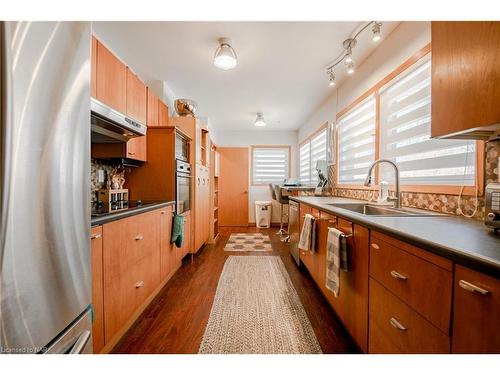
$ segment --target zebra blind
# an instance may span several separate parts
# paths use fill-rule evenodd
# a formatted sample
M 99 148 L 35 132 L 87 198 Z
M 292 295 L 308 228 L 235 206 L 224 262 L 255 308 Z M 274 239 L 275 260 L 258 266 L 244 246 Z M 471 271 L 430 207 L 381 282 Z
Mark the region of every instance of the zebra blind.
M 349 184 L 362 185 L 367 174 L 370 164 L 374 161 L 375 155 L 376 108 L 376 104 L 374 96 L 370 96 L 341 117 L 338 122 L 338 184 Z
M 290 151 L 289 147 L 252 147 L 252 170 L 253 172 L 252 177 L 254 185 L 267 184 L 271 183 L 275 184 L 279 184 L 289 177 L 289 169 Z
M 408 185 L 475 185 L 475 141 L 431 139 L 431 58 L 429 54 L 390 82 L 380 92 L 380 158 L 390 159 L 396 162 L 400 169 L 400 177 L 402 182 Z M 380 180 L 393 181 L 393 169 L 383 165 L 380 171 Z
M 310 167 L 310 139 L 304 143 L 304 144 L 300 146 L 299 153 L 299 178 L 301 184 L 309 184 L 311 180 Z
M 310 182 L 314 184 L 319 181 L 317 172 L 316 167 L 316 162 L 319 160 L 326 160 L 327 152 L 327 129 L 325 128 L 312 138 L 310 142 L 310 161 L 311 159 L 310 168 L 310 172 L 311 178 Z

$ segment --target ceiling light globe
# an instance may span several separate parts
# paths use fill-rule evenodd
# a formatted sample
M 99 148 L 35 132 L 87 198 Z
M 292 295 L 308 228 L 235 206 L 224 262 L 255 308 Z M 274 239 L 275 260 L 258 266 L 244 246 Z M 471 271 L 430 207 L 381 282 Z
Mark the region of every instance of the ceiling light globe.
M 352 62 L 348 64 L 347 65 L 347 72 L 350 76 L 351 75 L 355 72 L 354 65 Z
M 345 63 L 348 64 L 353 62 L 352 56 L 351 54 L 347 54 L 345 58 Z
M 329 86 L 332 87 L 336 85 L 334 84 L 336 84 L 334 80 L 330 80 L 329 82 Z
M 237 57 L 235 52 L 233 48 L 229 44 L 230 40 L 226 38 L 222 38 L 218 40 L 220 44 L 215 53 L 214 58 L 214 65 L 218 68 L 225 70 L 229 70 L 235 68 L 237 64 Z
M 258 113 L 257 116 L 256 121 L 255 119 L 254 125 L 257 127 L 261 127 L 266 126 L 266 122 L 265 121 L 262 113 Z
M 381 37 L 380 31 L 376 31 L 378 32 L 374 32 L 372 37 L 372 41 L 375 42 L 376 42 L 380 41 Z

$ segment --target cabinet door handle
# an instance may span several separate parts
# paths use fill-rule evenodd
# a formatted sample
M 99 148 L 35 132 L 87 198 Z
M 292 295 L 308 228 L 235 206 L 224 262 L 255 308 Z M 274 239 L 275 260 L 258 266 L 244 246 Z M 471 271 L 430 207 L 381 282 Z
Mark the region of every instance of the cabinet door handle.
M 408 278 L 407 276 L 403 275 L 400 273 L 394 270 L 393 269 L 390 273 L 390 275 L 394 278 L 402 280 L 407 280 Z
M 144 281 L 141 281 L 135 284 L 135 288 L 138 289 L 144 287 Z
M 99 234 L 95 234 L 91 235 L 91 240 L 100 238 L 102 235 L 103 234 L 97 233 Z
M 398 321 L 394 318 L 392 316 L 389 321 L 391 325 L 397 329 L 402 331 L 406 331 L 408 329 L 404 326 Z
M 381 249 L 380 248 L 380 246 L 375 243 L 373 243 L 372 242 L 371 247 L 377 250 Z
M 464 280 L 460 280 L 459 282 L 459 286 L 464 289 L 470 292 L 475 293 L 479 293 L 482 295 L 486 295 L 490 293 L 489 291 L 483 288 L 477 286 L 471 283 Z
M 135 155 L 135 152 L 128 152 L 129 155 Z
M 164 214 L 166 214 L 166 211 L 161 211 L 162 216 Z
M 143 235 L 139 235 L 133 238 L 137 241 L 143 240 L 144 238 L 144 236 Z

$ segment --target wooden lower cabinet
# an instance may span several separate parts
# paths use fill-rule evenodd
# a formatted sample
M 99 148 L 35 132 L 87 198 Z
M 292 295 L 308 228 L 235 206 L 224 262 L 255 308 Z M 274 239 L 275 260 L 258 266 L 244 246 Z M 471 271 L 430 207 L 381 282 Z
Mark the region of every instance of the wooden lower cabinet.
M 375 354 L 386 353 L 449 353 L 450 349 L 450 337 L 432 324 L 390 292 L 374 279 L 370 279 L 369 332 L 369 346 L 368 351 Z
M 94 353 L 99 353 L 105 344 L 104 335 L 103 286 L 103 249 L 102 226 L 96 226 L 91 229 L 92 273 L 92 294 L 93 316 L 92 332 L 93 340 L 93 349 Z
M 454 311 L 453 328 L 452 353 L 500 353 L 500 280 L 467 268 L 462 266 L 456 265 L 455 269 L 454 290 Z
M 180 249 L 178 248 L 175 249 L 177 262 L 181 263 L 181 261 L 192 249 L 192 224 L 191 226 L 192 220 L 191 213 L 192 212 L 188 211 L 182 214 L 184 218 L 184 234 L 183 243 Z
M 102 290 L 104 331 L 103 342 L 105 346 L 116 341 L 130 324 L 136 314 L 141 311 L 159 288 L 178 268 L 179 262 L 171 243 L 172 205 L 160 209 L 151 211 L 104 224 L 102 228 Z M 98 277 L 96 272 L 93 277 Z

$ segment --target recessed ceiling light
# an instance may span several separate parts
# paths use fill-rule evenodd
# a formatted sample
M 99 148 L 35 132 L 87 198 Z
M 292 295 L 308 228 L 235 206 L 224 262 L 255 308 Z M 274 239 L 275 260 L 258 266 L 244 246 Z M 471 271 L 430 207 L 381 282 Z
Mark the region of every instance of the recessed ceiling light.
M 216 51 L 214 57 L 214 65 L 219 68 L 223 70 L 229 70 L 234 68 L 237 64 L 237 56 L 233 48 L 231 47 L 229 38 L 219 38 L 219 46 Z
M 260 127 L 266 126 L 266 122 L 265 121 L 262 113 L 257 113 L 257 115 L 256 119 L 254 123 L 255 126 Z

